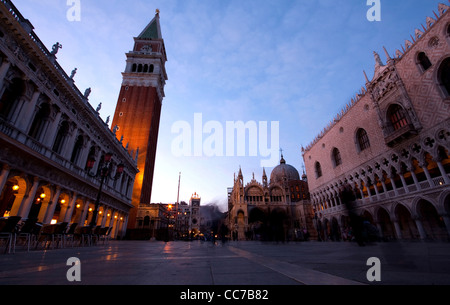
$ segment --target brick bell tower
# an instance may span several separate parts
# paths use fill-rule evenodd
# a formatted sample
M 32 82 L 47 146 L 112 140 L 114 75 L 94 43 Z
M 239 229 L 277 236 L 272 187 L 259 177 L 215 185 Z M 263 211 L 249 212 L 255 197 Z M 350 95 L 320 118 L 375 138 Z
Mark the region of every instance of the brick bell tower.
M 123 79 L 112 124 L 112 128 L 116 133 L 117 138 L 128 144 L 129 151 L 138 152 L 137 166 L 140 171 L 136 177 L 133 190 L 132 199 L 133 208 L 131 209 L 128 221 L 128 228 L 135 228 L 137 209 L 140 203 L 151 203 L 151 195 L 160 118 L 162 102 L 164 97 L 164 88 L 167 77 L 165 66 L 167 59 L 164 42 L 161 33 L 158 9 L 155 16 L 139 36 L 134 38 L 134 49 L 127 53 L 126 68 L 122 74 Z

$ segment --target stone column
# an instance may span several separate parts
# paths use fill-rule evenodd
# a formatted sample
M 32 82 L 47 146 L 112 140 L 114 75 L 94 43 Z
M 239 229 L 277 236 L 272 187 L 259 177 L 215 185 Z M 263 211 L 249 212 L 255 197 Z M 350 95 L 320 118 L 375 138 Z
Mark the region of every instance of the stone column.
M 76 205 L 76 202 L 78 195 L 75 191 L 73 195 L 73 196 L 66 211 L 66 213 L 64 218 L 64 222 L 70 223 L 73 211 Z
M 398 196 L 397 188 L 395 184 L 394 178 L 392 174 L 389 175 L 389 176 L 391 183 L 392 186 L 394 191 L 395 195 Z
M 104 207 L 103 217 L 101 222 L 101 226 L 104 227 L 106 226 L 107 217 L 108 213 L 108 209 L 109 210 L 107 206 Z
M 51 198 L 44 197 L 46 198 L 40 198 L 41 206 L 38 215 L 38 222 L 43 222 L 44 219 L 46 215 L 48 209 L 51 203 L 52 196 Z
M 414 219 L 419 232 L 420 238 L 421 239 L 423 240 L 426 239 L 426 235 L 427 236 L 422 224 L 422 223 L 419 217 L 417 217 Z
M 23 218 L 27 218 L 35 197 L 38 189 L 39 187 L 39 183 L 40 181 L 38 177 L 34 177 L 33 184 L 29 192 L 27 197 L 22 203 L 19 208 L 17 216 L 19 216 Z
M 403 239 L 403 238 L 400 227 L 398 221 L 399 220 L 393 220 L 394 227 L 396 232 L 397 238 L 398 239 L 400 240 Z
M 0 194 L 1 194 L 6 183 L 8 179 L 9 174 L 11 169 L 8 164 L 4 164 L 0 175 Z M 2 216 L 1 214 L 0 216 Z
M 50 203 L 49 204 L 45 215 L 43 221 L 44 224 L 49 224 L 51 221 L 53 217 L 56 206 L 58 203 L 59 198 L 62 190 L 60 186 L 56 186 L 56 191 Z
M 445 171 L 445 169 L 441 162 L 442 161 L 436 161 L 436 162 L 438 166 L 442 176 L 446 185 L 450 185 L 450 179 Z
M 78 224 L 79 222 L 79 226 L 84 226 L 85 221 L 88 213 L 90 201 L 88 199 L 84 204 L 83 210 L 82 212 Z
M 409 191 L 407 187 L 406 180 L 405 182 L 404 176 L 403 174 L 399 174 L 403 187 L 406 193 L 409 193 Z
M 380 238 L 383 238 L 384 235 L 381 224 L 378 220 L 376 223 L 377 230 L 378 228 Z
M 124 215 L 123 225 L 122 226 L 122 231 L 121 236 L 123 239 L 126 235 L 127 226 L 128 220 L 128 216 L 126 215 Z
M 43 136 L 43 139 L 41 134 L 42 144 L 43 142 L 44 146 L 50 147 L 52 146 L 57 133 L 59 129 L 59 124 L 61 119 L 62 113 L 60 110 L 56 115 L 55 119 L 44 132 L 46 133 L 44 138 Z
M 450 218 L 448 214 L 441 214 L 443 215 L 439 215 L 443 218 L 444 224 L 445 224 L 448 236 L 449 238 L 450 236 Z
M 4 59 L 0 67 L 0 89 L 3 93 L 3 87 L 5 82 L 5 78 L 8 71 L 11 65 L 11 63 L 8 58 L 4 58 Z
M 414 181 L 415 187 L 416 185 L 417 190 L 420 190 L 420 187 L 419 182 L 415 173 L 414 174 L 414 170 L 411 170 L 410 172 Z
M 35 91 L 31 99 L 28 103 L 23 106 L 21 114 L 18 119 L 16 123 L 17 128 L 21 130 L 22 132 L 27 133 L 28 128 L 31 123 L 32 118 L 36 108 L 36 104 L 39 99 L 41 92 L 39 91 Z
M 84 170 L 86 165 L 89 152 L 91 147 L 90 144 L 90 139 L 86 136 L 85 135 L 83 136 L 84 142 L 77 161 L 75 164 Z
M 433 187 L 434 186 L 433 183 L 431 176 L 428 170 L 426 165 L 424 164 L 426 163 L 423 163 L 419 165 L 423 168 L 423 169 L 426 176 L 427 180 L 429 183 L 430 187 Z
M 369 200 L 372 202 L 373 200 L 372 195 L 370 189 L 369 179 L 367 178 L 366 177 L 363 181 L 365 186 L 367 190 Z
M 78 134 L 78 130 L 76 129 L 72 130 L 71 129 L 71 133 L 69 133 L 65 140 L 65 142 L 63 148 L 61 152 L 61 156 L 66 159 L 70 160 L 75 144 Z
M 360 193 L 361 197 L 362 202 L 363 201 L 365 197 L 364 196 L 363 190 L 362 183 L 360 180 L 359 183 L 357 183 Z
M 373 182 L 375 192 L 375 196 L 378 201 L 379 199 L 379 193 L 377 183 L 378 182 L 374 179 L 373 178 L 374 184 Z
M 387 194 L 387 188 L 385 183 L 384 180 L 380 180 L 383 188 L 384 194 Z
M 106 215 L 105 222 L 105 226 L 111 227 L 112 225 L 112 217 L 114 213 L 115 212 L 111 209 L 108 209 L 108 212 L 107 212 L 109 215 L 110 216 Z
M 117 219 L 114 217 L 118 215 L 118 211 L 114 211 L 111 215 L 111 219 L 112 225 L 109 226 L 112 226 L 111 237 L 111 238 L 115 238 L 116 236 L 117 227 L 117 223 L 118 217 Z

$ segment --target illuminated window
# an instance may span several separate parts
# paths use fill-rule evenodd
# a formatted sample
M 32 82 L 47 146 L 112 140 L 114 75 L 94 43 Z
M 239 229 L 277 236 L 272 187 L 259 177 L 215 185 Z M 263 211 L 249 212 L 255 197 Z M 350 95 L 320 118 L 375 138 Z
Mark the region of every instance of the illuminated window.
M 408 122 L 404 111 L 402 107 L 396 104 L 389 107 L 388 114 L 389 119 L 392 126 L 394 130 L 398 130 L 407 125 L 408 125 Z

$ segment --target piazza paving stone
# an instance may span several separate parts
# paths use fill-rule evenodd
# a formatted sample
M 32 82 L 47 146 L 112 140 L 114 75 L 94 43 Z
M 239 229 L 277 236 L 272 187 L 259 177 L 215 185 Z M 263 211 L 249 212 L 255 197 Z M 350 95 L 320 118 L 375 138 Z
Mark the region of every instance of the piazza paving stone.
M 28 252 L 18 247 L 16 253 L 0 255 L 0 285 L 165 285 L 333 285 L 450 285 L 450 243 L 416 242 L 400 242 L 378 243 L 359 248 L 355 243 L 343 242 L 271 243 L 253 242 L 229 242 L 224 244 L 198 241 L 188 242 L 177 241 L 168 243 L 151 241 L 112 241 L 108 244 L 99 246 L 32 251 Z M 369 282 L 367 278 L 368 267 L 367 260 L 371 257 L 378 257 L 381 263 L 381 282 Z M 67 266 L 67 260 L 73 256 L 80 260 L 81 282 L 68 282 L 67 274 L 72 265 Z

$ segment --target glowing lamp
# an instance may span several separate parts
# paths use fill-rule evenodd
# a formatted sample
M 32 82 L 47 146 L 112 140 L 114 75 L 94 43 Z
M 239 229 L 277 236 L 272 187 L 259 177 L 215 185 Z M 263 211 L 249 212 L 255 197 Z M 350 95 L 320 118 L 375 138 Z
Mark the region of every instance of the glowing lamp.
M 90 157 L 87 162 L 86 166 L 88 169 L 92 169 L 94 167 L 95 163 L 96 160 L 92 157 Z
M 104 161 L 106 162 L 110 162 L 112 158 L 112 154 L 110 153 L 106 153 L 104 156 Z

